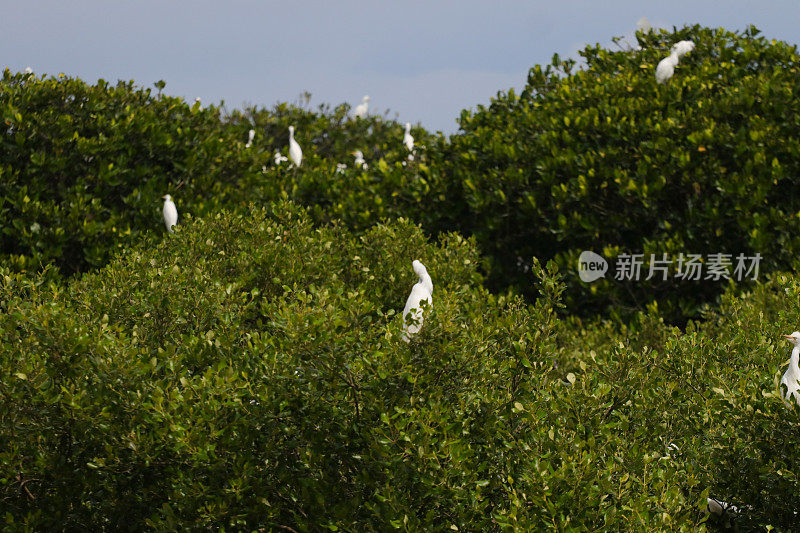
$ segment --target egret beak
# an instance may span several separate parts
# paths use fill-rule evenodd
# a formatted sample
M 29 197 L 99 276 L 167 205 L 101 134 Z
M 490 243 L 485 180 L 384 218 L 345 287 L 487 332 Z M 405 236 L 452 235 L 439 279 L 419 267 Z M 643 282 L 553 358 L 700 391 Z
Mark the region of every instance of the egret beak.
M 165 195 L 160 198 L 165 199 L 166 199 L 166 195 Z
M 796 337 L 789 335 L 780 335 L 783 337 L 787 339 L 788 340 L 795 340 L 796 338 Z

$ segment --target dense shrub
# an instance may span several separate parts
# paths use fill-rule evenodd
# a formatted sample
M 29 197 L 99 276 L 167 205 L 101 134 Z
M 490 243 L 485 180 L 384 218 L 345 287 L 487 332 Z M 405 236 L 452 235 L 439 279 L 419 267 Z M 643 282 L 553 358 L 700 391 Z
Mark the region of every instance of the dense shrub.
M 0 116 L 4 122 L 0 139 L 0 253 L 4 260 L 18 269 L 35 269 L 52 263 L 64 273 L 71 274 L 104 265 L 115 251 L 128 246 L 146 232 L 160 227 L 160 196 L 181 187 L 179 206 L 191 205 L 196 214 L 236 202 L 245 186 L 244 166 L 234 155 L 219 125 L 219 109 L 188 105 L 181 100 L 137 88 L 130 82 L 111 86 L 101 79 L 95 86 L 65 76 L 39 79 L 27 74 L 12 75 L 7 69 L 0 84 Z
M 349 105 L 343 104 L 333 108 L 324 104 L 312 111 L 301 105 L 278 104 L 271 109 L 249 108 L 243 111 L 233 111 L 225 120 L 243 140 L 251 127 L 257 132 L 252 151 L 248 152 L 253 170 L 263 174 L 264 185 L 255 192 L 254 200 L 270 201 L 281 197 L 306 206 L 316 222 L 340 221 L 359 232 L 386 218 L 406 217 L 422 224 L 430 233 L 439 233 L 455 225 L 447 182 L 433 163 L 442 159 L 439 153 L 447 141 L 441 134 L 433 135 L 418 127 L 412 128 L 415 144 L 414 160 L 408 160 L 409 153 L 402 143 L 403 125 L 379 115 L 356 119 L 349 116 Z M 291 124 L 296 127 L 296 137 L 303 150 L 303 162 L 300 170 L 291 168 L 286 164 L 276 167 L 272 159 L 276 150 L 287 156 L 288 128 Z M 356 149 L 362 152 L 368 165 L 367 169 L 355 168 L 353 153 Z M 348 167 L 337 172 L 337 164 L 343 164 Z
M 796 47 L 759 37 L 754 27 L 740 33 L 694 27 L 638 35 L 641 49 L 612 51 L 593 45 L 582 51 L 585 67 L 555 57 L 551 65 L 534 67 L 522 92 L 500 93 L 489 106 L 461 114 L 461 132 L 449 139 L 414 128 L 417 150 L 412 162 L 401 143 L 403 126 L 380 115 L 352 120 L 346 103 L 337 107 L 278 104 L 270 110 L 253 108 L 227 113 L 135 87 L 132 83 L 88 85 L 76 79 L 5 73 L 0 86 L 0 108 L 6 132 L 0 136 L 0 261 L 20 271 L 54 263 L 62 273 L 82 272 L 105 264 L 114 252 L 146 236 L 156 241 L 162 237 L 158 198 L 167 191 L 175 196 L 181 217 L 287 199 L 306 206 L 316 222 L 340 221 L 360 233 L 385 218 L 408 217 L 433 234 L 454 230 L 477 238 L 491 290 L 512 288 L 533 299 L 536 291 L 528 281 L 531 256 L 558 262 L 568 285 L 564 303 L 573 314 L 625 316 L 654 304 L 667 319 L 682 322 L 720 294 L 724 286 L 717 281 L 679 281 L 672 277 L 644 282 L 615 281 L 613 267 L 605 279 L 586 286 L 575 275 L 577 255 L 591 249 L 613 260 L 624 253 L 668 254 L 674 261 L 679 254 L 762 254 L 761 272 L 787 269 L 797 245 L 799 202 L 791 192 L 798 174 L 797 55 Z M 678 39 L 692 39 L 696 44 L 666 85 L 655 83 L 653 68 Z M 273 163 L 274 152 L 286 153 L 288 125 L 295 125 L 305 158 L 300 170 Z M 354 169 L 352 150 L 362 150 L 370 168 Z M 244 148 L 250 128 L 257 132 L 252 148 Z
M 702 323 L 690 323 L 685 333 L 666 325 L 658 316 L 641 314 L 629 325 L 605 323 L 584 326 L 574 318 L 557 326 L 559 360 L 577 375 L 576 380 L 607 393 L 608 419 L 622 418 L 628 431 L 634 430 L 632 445 L 642 441 L 663 442 L 662 449 L 650 458 L 654 477 L 677 470 L 686 473 L 681 488 L 691 487 L 739 509 L 709 521 L 716 526 L 752 531 L 773 527 L 788 532 L 798 528 L 800 458 L 794 451 L 799 445 L 797 430 L 799 406 L 783 402 L 778 384 L 788 361 L 791 345 L 780 336 L 800 329 L 800 285 L 796 274 L 777 273 L 740 296 L 730 286 L 716 312 L 707 312 Z
M 485 530 L 559 528 L 567 530 L 649 529 L 694 530 L 705 523 L 707 494 L 739 506 L 742 515 L 723 518 L 748 527 L 794 528 L 797 504 L 796 407 L 782 403 L 776 386 L 789 349 L 778 335 L 798 329 L 800 286 L 793 276 L 779 275 L 742 297 L 726 296 L 720 311 L 682 334 L 655 316 L 642 315 L 628 326 L 559 321 L 555 313 L 562 285 L 556 272 L 536 269 L 541 298 L 534 307 L 481 290 L 475 247 L 454 234 L 443 236 L 440 245 L 429 245 L 419 228 L 405 221 L 373 228 L 359 238 L 339 226 L 314 227 L 307 215 L 288 204 L 244 214 L 222 214 L 185 225 L 154 249 L 132 249 L 104 269 L 64 286 L 4 270 L 0 296 L 0 499 L 7 528 L 122 529 L 196 527 L 384 530 L 388 528 Z M 419 335 L 408 345 L 400 339 L 400 310 L 413 280 L 409 259 L 422 258 L 434 276 L 434 304 Z
M 0 262 L 17 270 L 36 270 L 51 263 L 58 268 L 48 272 L 69 275 L 104 266 L 114 253 L 146 237 L 156 242 L 164 233 L 160 212 L 162 194 L 173 194 L 182 220 L 189 214 L 205 215 L 221 209 L 245 209 L 249 202 L 266 202 L 286 198 L 311 206 L 316 221 L 340 220 L 363 230 L 385 217 L 406 214 L 428 224 L 436 212 L 426 197 L 446 200 L 445 194 L 433 194 L 431 184 L 438 180 L 438 172 L 426 164 L 428 147 L 434 148 L 444 140 L 415 127 L 418 149 L 415 162 L 406 161 L 402 125 L 379 116 L 349 121 L 347 105 L 313 111 L 280 103 L 272 111 L 254 109 L 226 114 L 215 106 L 204 107 L 135 86 L 131 81 L 112 86 L 100 79 L 94 86 L 66 76 L 39 78 L 6 70 L 0 83 L 0 229 Z M 300 170 L 274 164 L 273 153 L 279 149 L 286 155 L 288 125 L 294 124 L 305 154 Z M 361 149 L 371 166 L 368 172 L 353 169 L 351 151 Z M 252 147 L 245 149 L 248 129 L 258 130 Z M 350 163 L 343 175 L 335 172 L 337 162 Z M 429 224 L 436 231 L 442 226 L 433 222 Z
M 724 288 L 719 282 L 681 282 L 673 278 L 636 283 L 613 281 L 614 268 L 604 279 L 587 286 L 576 275 L 578 253 L 590 249 L 612 260 L 622 253 L 669 254 L 675 260 L 679 253 L 762 254 L 762 272 L 789 268 L 798 246 L 800 197 L 792 192 L 798 187 L 800 144 L 798 121 L 798 54 L 795 46 L 757 36 L 754 27 L 740 33 L 696 27 L 637 35 L 641 49 L 613 50 L 591 45 L 581 52 L 585 66 L 554 56 L 551 65 L 532 67 L 523 91 L 500 93 L 489 106 L 461 114 L 461 133 L 451 138 L 450 174 L 463 185 L 453 202 L 468 211 L 458 219 L 460 232 L 477 236 L 479 246 L 491 262 L 489 283 L 494 287 L 515 286 L 525 294 L 534 294 L 525 270 L 528 258 L 554 259 L 567 274 L 566 304 L 571 311 L 585 315 L 599 312 L 623 314 L 656 301 L 662 313 L 674 319 L 698 315 L 700 304 L 713 300 Z M 676 41 L 691 38 L 697 47 L 684 57 L 671 80 L 662 86 L 655 82 L 654 69 Z
M 628 347 L 590 354 L 590 345 L 571 345 L 554 312 L 562 287 L 555 271 L 537 270 L 542 297 L 533 308 L 516 299 L 496 298 L 480 288 L 475 247 L 454 234 L 443 236 L 439 245 L 429 245 L 419 228 L 405 221 L 375 227 L 358 238 L 338 226 L 315 227 L 304 213 L 286 204 L 244 215 L 222 214 L 185 225 L 153 249 L 133 249 L 104 269 L 62 287 L 6 272 L 2 277 L 0 447 L 0 496 L 7 528 L 121 529 L 193 527 L 384 530 L 388 528 L 480 531 L 556 527 L 568 530 L 636 528 L 693 529 L 704 521 L 702 487 L 685 462 L 664 462 L 664 435 L 657 421 L 669 416 L 663 390 L 646 384 L 662 379 L 650 350 L 643 355 Z M 414 280 L 409 262 L 421 258 L 434 278 L 434 304 L 419 335 L 408 344 L 401 340 L 398 313 Z
M 772 525 L 782 530 L 796 530 L 800 524 L 797 512 L 800 507 L 800 458 L 795 451 L 799 445 L 797 428 L 800 421 L 800 407 L 794 402 L 783 404 L 778 383 L 786 368 L 792 346 L 780 336 L 800 329 L 800 312 L 797 303 L 800 298 L 800 284 L 796 275 L 777 274 L 738 299 L 727 293 L 723 299 L 720 311 L 709 317 L 709 321 L 689 332 L 668 359 L 687 361 L 682 364 L 688 380 L 708 398 L 705 411 L 701 413 L 703 433 L 698 432 L 698 456 L 691 460 L 705 465 L 705 474 L 712 484 L 712 492 L 719 498 L 738 506 L 743 511 L 736 522 L 746 530 L 756 530 Z M 690 368 L 689 360 L 694 361 L 694 368 Z

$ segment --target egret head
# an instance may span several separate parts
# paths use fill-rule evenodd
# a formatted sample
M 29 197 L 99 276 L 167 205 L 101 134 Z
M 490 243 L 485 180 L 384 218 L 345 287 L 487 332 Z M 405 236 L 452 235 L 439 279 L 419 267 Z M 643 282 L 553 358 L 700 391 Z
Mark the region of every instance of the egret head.
M 353 155 L 357 157 L 358 158 L 362 158 L 363 156 L 363 155 L 362 151 L 358 150 L 351 152 L 351 155 Z
M 370 101 L 370 97 L 367 95 L 365 95 L 362 100 L 365 103 Z
M 405 128 L 406 132 L 409 132 L 411 127 L 410 123 L 405 123 Z
M 289 126 L 289 131 L 290 135 L 293 135 L 294 133 L 294 126 Z
M 695 46 L 694 42 L 690 40 L 682 40 L 672 46 L 671 51 L 673 53 L 677 53 L 680 57 L 694 50 Z
M 171 195 L 167 194 L 161 197 L 166 201 L 170 201 L 172 200 Z
M 425 266 L 418 260 L 414 260 L 412 263 L 413 272 L 422 278 L 423 274 L 427 274 L 427 270 Z M 800 333 L 797 334 L 800 336 Z
M 789 335 L 781 335 L 794 345 L 797 346 L 800 342 L 800 331 L 796 331 Z

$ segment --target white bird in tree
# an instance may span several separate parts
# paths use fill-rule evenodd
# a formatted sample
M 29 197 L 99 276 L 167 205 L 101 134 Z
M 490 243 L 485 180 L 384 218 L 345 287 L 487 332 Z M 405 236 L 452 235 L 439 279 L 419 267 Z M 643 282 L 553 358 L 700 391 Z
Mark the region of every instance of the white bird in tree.
M 695 48 L 695 44 L 690 40 L 683 40 L 676 43 L 671 49 L 671 54 L 676 54 L 679 60 L 685 55 L 690 52 Z
M 293 163 L 296 167 L 300 167 L 302 160 L 302 150 L 300 146 L 296 141 L 294 137 L 294 126 L 289 126 L 289 157 Z
M 708 511 L 719 516 L 726 514 L 736 515 L 740 512 L 737 506 L 729 504 L 726 502 L 715 498 L 707 497 L 707 505 Z
M 250 129 L 248 133 L 248 141 L 245 147 L 249 149 L 252 145 L 255 135 L 255 131 L 254 129 Z
M 365 161 L 363 154 L 359 149 L 351 153 L 355 158 L 354 165 L 358 168 L 366 169 L 369 167 Z
M 33 71 L 31 67 L 27 67 L 24 69 L 24 73 L 27 74 L 33 74 Z
M 287 157 L 282 155 L 280 151 L 277 151 L 274 155 L 274 161 L 275 165 L 279 165 L 283 162 L 288 161 Z
M 163 215 L 166 227 L 167 230 L 172 233 L 173 231 L 172 227 L 176 225 L 178 220 L 178 213 L 175 204 L 172 200 L 172 198 L 168 193 L 162 197 L 164 199 L 163 210 Z
M 800 332 L 796 331 L 789 335 L 782 335 L 794 345 L 790 357 L 789 366 L 783 376 L 780 383 L 781 387 L 786 386 L 786 392 L 783 397 L 786 401 L 790 401 L 793 395 L 799 406 L 800 404 L 800 372 L 799 360 L 800 358 Z
M 681 58 L 693 50 L 695 46 L 693 42 L 689 40 L 682 40 L 677 43 L 671 48 L 671 52 L 669 56 L 661 60 L 657 66 L 655 75 L 658 83 L 664 83 L 670 79 L 674 73 L 674 69 L 679 63 Z
M 370 97 L 367 95 L 365 95 L 362 100 L 362 103 L 357 106 L 354 111 L 354 117 L 362 118 L 366 116 L 368 112 L 368 102 L 370 101 Z
M 677 54 L 673 53 L 661 60 L 657 66 L 655 74 L 657 83 L 662 84 L 669 80 L 674 75 L 674 68 L 678 65 L 679 61 Z
M 641 31 L 644 33 L 648 33 L 652 30 L 652 26 L 648 19 L 643 15 L 637 22 L 636 27 L 637 25 L 637 30 Z
M 410 123 L 405 123 L 405 131 L 403 139 L 403 144 L 405 145 L 409 152 L 412 152 L 414 148 L 414 139 L 410 132 L 411 127 Z
M 433 286 L 431 278 L 427 271 L 426 267 L 418 260 L 414 260 L 412 266 L 414 273 L 418 275 L 419 279 L 417 283 L 413 286 L 404 308 L 403 315 L 403 325 L 404 331 L 402 339 L 406 342 L 410 342 L 411 335 L 415 334 L 421 329 L 423 321 L 423 314 L 421 304 L 422 301 L 427 301 L 428 306 L 432 307 L 432 296 Z

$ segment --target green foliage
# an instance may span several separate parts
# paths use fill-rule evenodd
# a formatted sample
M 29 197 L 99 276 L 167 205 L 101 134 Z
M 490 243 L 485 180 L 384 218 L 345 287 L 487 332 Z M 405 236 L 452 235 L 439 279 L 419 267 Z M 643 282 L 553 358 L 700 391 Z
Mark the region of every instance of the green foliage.
M 704 425 L 707 429 L 703 445 L 694 461 L 707 463 L 706 476 L 713 481 L 712 490 L 718 497 L 743 509 L 742 515 L 736 522 L 746 529 L 753 530 L 772 525 L 782 530 L 795 530 L 797 522 L 796 512 L 800 505 L 799 490 L 800 455 L 796 454 L 800 408 L 795 402 L 783 403 L 779 382 L 787 367 L 791 346 L 782 336 L 799 329 L 800 315 L 797 304 L 800 299 L 800 285 L 796 275 L 777 274 L 738 299 L 727 293 L 723 299 L 721 309 L 687 338 L 684 349 L 675 353 L 674 357 L 687 359 L 698 352 L 706 361 L 707 385 L 703 392 L 707 400 Z
M 571 313 L 625 317 L 653 305 L 672 322 L 698 316 L 702 304 L 713 301 L 724 288 L 717 282 L 652 281 L 635 283 L 606 279 L 587 285 L 577 279 L 575 266 L 579 252 L 590 248 L 613 260 L 622 253 L 677 257 L 681 253 L 762 254 L 762 272 L 787 269 L 797 246 L 799 201 L 793 194 L 800 145 L 796 124 L 797 50 L 793 46 L 759 37 L 753 27 L 739 34 L 696 26 L 638 35 L 642 49 L 611 51 L 592 45 L 582 52 L 585 67 L 555 57 L 551 65 L 534 67 L 522 92 L 499 93 L 490 106 L 461 114 L 462 132 L 449 139 L 414 128 L 417 152 L 412 162 L 401 143 L 402 125 L 378 115 L 352 120 L 346 103 L 337 107 L 278 104 L 271 110 L 253 108 L 227 113 L 161 95 L 127 83 L 90 85 L 64 76 L 49 79 L 5 72 L 0 85 L 0 108 L 6 134 L 0 136 L 0 261 L 16 270 L 34 270 L 52 263 L 65 275 L 104 266 L 113 254 L 144 238 L 157 242 L 163 235 L 159 198 L 167 192 L 175 197 L 181 219 L 284 199 L 306 206 L 315 222 L 339 221 L 360 233 L 383 219 L 409 217 L 434 235 L 453 230 L 478 238 L 490 289 L 505 290 L 511 287 L 532 299 L 537 294 L 530 281 L 530 257 L 555 261 L 566 276 L 565 305 Z M 696 43 L 668 84 L 658 85 L 652 75 L 656 64 L 677 40 L 690 38 Z M 287 154 L 288 125 L 294 125 L 305 156 L 300 170 L 273 161 L 275 151 Z M 352 151 L 361 149 L 370 168 L 354 169 Z M 249 128 L 257 131 L 252 147 L 244 148 Z
M 705 519 L 701 504 L 704 490 L 688 462 L 666 462 L 663 428 L 652 420 L 680 420 L 679 411 L 669 412 L 663 389 L 645 386 L 664 378 L 653 352 L 619 346 L 606 352 L 591 352 L 588 345 L 569 345 L 575 338 L 556 318 L 557 299 L 563 287 L 553 264 L 536 270 L 543 296 L 530 308 L 517 298 L 494 297 L 481 288 L 474 245 L 451 233 L 432 246 L 418 227 L 406 221 L 377 226 L 358 237 L 339 226 L 315 226 L 304 212 L 286 204 L 241 215 L 224 213 L 185 224 L 154 249 L 134 248 L 100 271 L 64 286 L 3 272 L 0 326 L 0 497 L 8 529 L 267 528 L 374 530 L 400 529 L 523 530 L 557 527 L 566 530 L 642 529 L 693 530 Z M 400 310 L 414 280 L 410 265 L 411 258 L 422 259 L 434 279 L 434 307 L 427 312 L 422 330 L 410 343 L 402 342 Z
M 183 215 L 187 205 L 197 215 L 241 201 L 240 190 L 247 188 L 242 164 L 228 147 L 220 126 L 219 109 L 188 105 L 181 100 L 135 88 L 132 82 L 112 86 L 101 80 L 94 86 L 62 75 L 48 79 L 21 74 L 13 75 L 6 70 L 0 83 L 0 118 L 3 122 L 0 149 L 0 257 L 20 271 L 53 264 L 63 273 L 70 274 L 104 265 L 115 251 L 126 248 L 147 232 L 163 228 L 160 218 L 160 197 L 182 187 L 175 200 Z
M 707 494 L 737 505 L 743 514 L 724 518 L 745 526 L 791 529 L 797 504 L 796 406 L 782 403 L 776 387 L 788 349 L 778 334 L 797 329 L 800 286 L 794 277 L 780 275 L 740 298 L 727 293 L 720 311 L 682 334 L 655 316 L 641 315 L 628 326 L 560 321 L 556 312 L 563 287 L 554 262 L 545 269 L 533 263 L 542 297 L 530 308 L 517 298 L 495 297 L 480 288 L 475 245 L 451 233 L 434 245 L 408 220 L 377 226 L 358 236 L 337 225 L 315 226 L 307 214 L 288 203 L 243 214 L 223 213 L 185 224 L 155 248 L 135 247 L 102 270 L 65 285 L 4 270 L 0 279 L 0 497 L 8 529 L 268 528 L 371 530 L 401 529 L 526 530 L 553 527 L 566 530 L 695 530 L 704 526 Z M 408 344 L 401 340 L 399 310 L 414 280 L 410 259 L 423 259 L 434 279 L 434 303 L 419 334 Z
M 649 452 L 653 476 L 680 475 L 681 489 L 697 499 L 699 508 L 707 495 L 737 507 L 740 512 L 710 517 L 709 523 L 722 529 L 733 526 L 750 532 L 771 527 L 786 531 L 796 529 L 800 487 L 797 425 L 800 408 L 793 402 L 783 402 L 778 382 L 786 369 L 791 346 L 780 336 L 798 330 L 800 289 L 797 276 L 778 273 L 738 297 L 732 287 L 723 295 L 720 308 L 705 314 L 703 323 L 690 323 L 685 333 L 664 324 L 663 320 L 651 315 L 639 315 L 631 326 L 604 323 L 583 327 L 577 319 L 558 325 L 559 360 L 567 362 L 565 370 L 574 372 L 578 381 L 585 379 L 606 393 L 607 420 L 621 422 L 612 433 L 626 432 L 635 448 L 643 442 L 662 442 L 659 453 Z
M 656 301 L 661 312 L 674 320 L 698 315 L 700 305 L 713 300 L 724 288 L 717 282 L 652 281 L 635 283 L 606 280 L 584 285 L 576 275 L 577 257 L 582 250 L 593 250 L 612 259 L 623 253 L 663 254 L 696 253 L 763 254 L 762 271 L 787 269 L 798 248 L 800 196 L 796 195 L 800 141 L 797 120 L 798 54 L 795 46 L 758 37 L 755 28 L 739 33 L 695 27 L 637 35 L 641 49 L 612 51 L 593 45 L 580 52 L 586 64 L 577 69 L 574 61 L 555 58 L 550 66 L 532 68 L 523 91 L 500 93 L 489 106 L 461 114 L 462 133 L 451 138 L 449 173 L 464 185 L 453 201 L 468 210 L 456 229 L 474 237 L 491 262 L 489 283 L 494 287 L 514 286 L 526 294 L 534 294 L 523 261 L 534 255 L 542 260 L 554 259 L 567 274 L 566 304 L 570 311 L 584 315 L 598 313 L 624 315 Z M 655 82 L 654 67 L 680 39 L 692 39 L 697 47 L 683 58 L 672 79 L 662 86 Z
M 314 112 L 298 106 L 279 104 L 269 110 L 251 108 L 241 112 L 234 110 L 225 122 L 237 130 L 238 138 L 245 139 L 250 128 L 257 131 L 253 147 L 247 154 L 251 159 L 251 168 L 261 173 L 264 184 L 254 191 L 253 200 L 266 201 L 285 198 L 307 207 L 316 222 L 337 220 L 360 232 L 387 218 L 407 217 L 421 224 L 430 232 L 437 234 L 455 225 L 449 192 L 450 184 L 440 173 L 436 164 L 447 141 L 441 134 L 432 135 L 421 128 L 412 128 L 415 144 L 414 160 L 408 160 L 408 152 L 402 143 L 403 125 L 376 115 L 357 119 L 348 118 L 349 106 L 342 104 L 333 109 L 323 104 Z M 274 165 L 274 153 L 279 151 L 285 156 L 288 152 L 288 128 L 291 124 L 296 127 L 295 137 L 303 150 L 303 161 L 300 169 L 290 168 L 288 164 Z M 367 169 L 355 168 L 353 153 L 361 150 L 368 165 Z M 337 172 L 337 164 L 348 165 L 343 171 Z
M 0 261 L 15 269 L 34 271 L 51 264 L 58 268 L 49 272 L 70 275 L 104 266 L 113 254 L 147 237 L 156 243 L 164 234 L 160 211 L 162 194 L 173 194 L 181 222 L 188 215 L 205 215 L 223 209 L 244 210 L 248 203 L 289 199 L 312 207 L 315 220 L 325 222 L 337 218 L 362 231 L 384 218 L 410 215 L 436 232 L 443 228 L 432 202 L 446 203 L 438 171 L 427 163 L 428 146 L 433 150 L 445 140 L 416 127 L 413 131 L 417 139 L 416 160 L 407 162 L 401 125 L 378 116 L 348 120 L 346 104 L 332 110 L 324 105 L 315 112 L 281 103 L 271 111 L 252 109 L 223 116 L 219 108 L 192 104 L 123 82 L 111 86 L 101 79 L 95 86 L 62 75 L 47 79 L 5 71 L 0 84 L 0 114 L 3 124 L 0 145 Z M 279 150 L 287 155 L 288 125 L 294 125 L 305 156 L 300 170 L 274 164 L 273 154 Z M 352 150 L 362 150 L 371 168 L 367 171 L 353 168 Z M 244 146 L 249 128 L 257 131 L 252 148 Z M 337 161 L 351 164 L 342 175 L 335 172 Z
M 800 283 L 793 272 L 797 229 L 796 48 L 762 39 L 753 28 L 739 34 L 691 26 L 673 33 L 639 34 L 640 50 L 586 49 L 581 70 L 569 61 L 532 69 L 523 92 L 499 94 L 489 107 L 462 114 L 463 132 L 449 139 L 414 128 L 418 149 L 412 162 L 401 144 L 402 125 L 379 116 L 348 120 L 348 106 L 314 110 L 286 105 L 226 113 L 123 83 L 88 85 L 77 79 L 4 73 L 0 86 L 0 480 L 0 520 L 8 530 L 228 529 L 529 531 L 698 530 L 720 527 L 796 529 L 798 502 L 797 405 L 783 402 L 778 385 L 790 348 L 778 335 L 800 329 Z M 762 253 L 763 280 L 749 288 L 707 283 L 580 284 L 575 275 L 576 255 L 585 248 L 605 253 Z M 412 342 L 402 342 L 399 312 L 414 281 L 411 260 L 421 259 L 434 279 L 434 302 Z M 686 37 L 697 43 L 668 84 L 656 85 L 652 71 L 673 42 Z M 300 169 L 274 164 L 273 153 L 286 150 L 288 125 L 295 125 L 305 158 Z M 181 218 L 175 234 L 164 233 L 159 198 L 167 191 L 175 196 Z M 705 512 L 707 495 L 737 506 L 741 513 L 716 519 Z M 668 323 L 692 316 L 724 290 L 719 304 L 682 332 Z M 364 151 L 370 169 L 352 169 L 352 150 Z M 252 148 L 244 147 L 250 128 L 257 130 Z
M 398 414 L 407 408 L 410 424 L 435 425 L 443 422 L 433 415 L 443 412 L 460 422 L 452 402 L 465 395 L 484 356 L 498 350 L 493 345 L 473 354 L 465 350 L 471 318 L 456 305 L 463 293 L 479 309 L 486 308 L 485 293 L 469 288 L 477 283 L 475 249 L 457 236 L 446 237 L 441 248 L 428 245 L 418 228 L 406 222 L 374 229 L 358 239 L 335 227 L 315 229 L 303 212 L 280 206 L 272 217 L 257 211 L 250 217 L 219 215 L 173 235 L 154 250 L 132 250 L 120 262 L 63 289 L 51 284 L 24 296 L 16 286 L 22 278 L 6 275 L 2 341 L 3 395 L 2 465 L 3 505 L 11 517 L 37 527 L 168 527 L 177 519 L 183 525 L 241 527 L 245 524 L 318 526 L 375 521 L 381 525 L 411 512 L 415 520 L 426 520 L 428 489 L 433 503 L 452 496 L 455 490 L 429 486 L 410 467 L 405 482 L 390 482 L 409 442 L 398 437 Z M 397 314 L 413 281 L 409 261 L 417 256 L 437 275 L 437 310 L 411 345 L 401 342 Z M 512 329 L 521 311 L 518 304 L 505 310 L 490 306 L 486 312 L 509 316 Z M 475 512 L 468 503 L 452 519 L 466 520 Z M 464 448 L 457 464 L 475 460 L 471 451 Z M 416 414 L 415 401 L 433 405 Z M 420 435 L 440 447 L 437 435 Z M 460 334 L 461 344 L 445 340 Z

